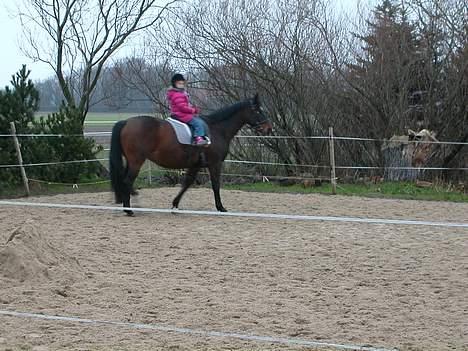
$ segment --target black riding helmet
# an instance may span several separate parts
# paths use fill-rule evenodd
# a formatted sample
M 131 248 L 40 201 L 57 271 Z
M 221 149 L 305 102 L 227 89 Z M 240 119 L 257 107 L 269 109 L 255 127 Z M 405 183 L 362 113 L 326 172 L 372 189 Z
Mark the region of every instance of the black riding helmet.
M 180 81 L 186 81 L 186 80 L 182 74 L 176 73 L 178 74 L 173 75 L 172 79 L 171 80 L 171 84 L 174 88 L 175 86 L 175 82 Z

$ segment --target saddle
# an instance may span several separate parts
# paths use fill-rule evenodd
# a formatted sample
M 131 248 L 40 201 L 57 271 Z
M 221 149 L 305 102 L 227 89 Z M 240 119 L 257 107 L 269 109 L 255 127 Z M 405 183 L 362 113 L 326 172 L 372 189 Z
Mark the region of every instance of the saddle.
M 178 142 L 182 144 L 191 145 L 192 145 L 193 135 L 191 128 L 185 123 L 179 121 L 173 118 L 169 117 L 168 119 L 167 117 L 167 122 L 169 122 L 173 128 L 177 137 Z M 207 131 L 208 136 L 209 134 L 209 129 L 205 122 L 205 131 Z

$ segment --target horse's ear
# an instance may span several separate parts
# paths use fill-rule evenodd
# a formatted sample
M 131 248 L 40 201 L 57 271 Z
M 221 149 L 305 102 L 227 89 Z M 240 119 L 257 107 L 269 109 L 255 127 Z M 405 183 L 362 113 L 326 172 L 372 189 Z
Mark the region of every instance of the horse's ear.
M 258 106 L 260 106 L 260 102 L 259 95 L 260 94 L 256 93 L 253 99 L 253 102 L 254 106 L 260 107 Z

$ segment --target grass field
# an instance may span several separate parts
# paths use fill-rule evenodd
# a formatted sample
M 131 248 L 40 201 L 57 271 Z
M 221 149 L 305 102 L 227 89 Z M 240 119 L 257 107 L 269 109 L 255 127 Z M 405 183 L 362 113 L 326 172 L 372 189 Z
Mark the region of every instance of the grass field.
M 337 189 L 337 195 L 344 195 L 370 197 L 421 200 L 463 202 L 468 202 L 468 195 L 446 186 L 435 186 L 428 188 L 420 188 L 413 183 L 405 182 L 387 182 L 378 184 L 338 184 Z M 285 193 L 283 192 L 294 193 L 310 193 L 331 194 L 331 184 L 323 184 L 322 186 L 305 188 L 300 185 L 280 186 L 273 183 L 252 183 L 254 184 L 232 185 L 225 186 L 226 188 L 247 191 Z
M 117 121 L 127 119 L 131 117 L 144 114 L 147 115 L 152 113 L 127 112 L 89 112 L 86 117 L 85 125 L 112 125 Z M 38 112 L 36 116 L 38 118 L 42 116 L 46 116 L 51 112 Z
M 123 120 L 127 119 L 131 117 L 144 114 L 145 113 L 125 113 L 117 112 L 115 113 L 109 112 L 107 113 L 88 113 L 85 123 L 86 125 L 101 124 L 114 124 L 116 121 Z

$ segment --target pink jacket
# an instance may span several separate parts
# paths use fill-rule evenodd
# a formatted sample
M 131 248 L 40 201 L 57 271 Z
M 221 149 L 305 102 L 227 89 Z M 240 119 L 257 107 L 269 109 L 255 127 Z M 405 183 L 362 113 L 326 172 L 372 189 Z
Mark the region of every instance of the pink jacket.
M 178 89 L 172 88 L 167 91 L 167 96 L 170 107 L 171 115 L 176 117 L 179 120 L 185 123 L 189 122 L 193 119 L 194 115 L 198 113 L 198 109 L 190 104 L 189 97 L 186 91 Z

